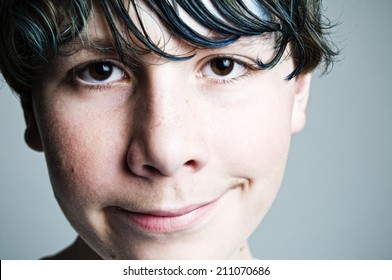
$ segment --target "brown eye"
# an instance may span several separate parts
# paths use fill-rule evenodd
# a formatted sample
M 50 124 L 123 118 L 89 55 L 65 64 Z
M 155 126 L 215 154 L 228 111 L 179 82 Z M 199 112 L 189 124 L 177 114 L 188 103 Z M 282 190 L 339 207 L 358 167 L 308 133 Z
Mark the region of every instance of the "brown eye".
M 198 75 L 207 79 L 205 80 L 217 83 L 227 83 L 237 81 L 241 78 L 244 78 L 250 74 L 252 67 L 250 63 L 246 62 L 246 58 L 241 59 L 239 58 L 234 58 L 230 56 L 215 56 L 207 61 L 201 69 L 199 70 Z
M 97 63 L 88 67 L 88 70 L 91 77 L 92 78 L 97 81 L 103 81 L 109 78 L 111 75 L 113 71 L 113 66 L 107 63 Z
M 234 67 L 234 62 L 232 59 L 224 58 L 218 58 L 214 59 L 210 62 L 212 71 L 217 75 L 220 76 L 225 76 L 231 73 Z
M 122 80 L 127 77 L 127 76 L 123 70 L 109 62 L 102 61 L 104 62 L 95 62 L 90 64 L 85 67 L 77 74 L 75 78 L 82 83 L 91 84 L 108 84 L 117 82 Z

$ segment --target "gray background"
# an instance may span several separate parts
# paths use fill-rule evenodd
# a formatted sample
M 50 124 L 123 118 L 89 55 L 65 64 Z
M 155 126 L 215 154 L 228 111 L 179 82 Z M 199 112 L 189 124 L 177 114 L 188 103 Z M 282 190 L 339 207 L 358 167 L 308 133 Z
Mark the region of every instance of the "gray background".
M 363 0 L 329 0 L 324 2 L 329 17 L 342 22 L 335 32 L 334 38 L 343 49 L 341 59 L 330 74 L 321 78 L 315 74 L 308 111 L 308 125 L 302 133 L 294 137 L 286 174 L 281 190 L 273 207 L 251 239 L 251 244 L 256 257 L 262 259 L 392 259 L 392 113 L 391 72 L 392 60 L 391 52 L 392 0 L 367 1 Z M 76 234 L 63 216 L 52 194 L 43 155 L 29 150 L 23 141 L 24 121 L 19 104 L 6 85 L 0 91 L 0 259 L 35 259 L 58 251 L 73 241 Z

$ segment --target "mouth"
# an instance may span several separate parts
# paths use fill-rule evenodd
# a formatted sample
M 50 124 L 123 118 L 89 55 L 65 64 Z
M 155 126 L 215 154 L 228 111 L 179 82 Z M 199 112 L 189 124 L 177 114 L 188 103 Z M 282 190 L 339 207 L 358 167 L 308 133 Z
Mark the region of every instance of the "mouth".
M 213 209 L 219 198 L 207 203 L 188 206 L 180 209 L 172 210 L 153 210 L 131 211 L 122 208 L 118 208 L 119 212 L 125 217 L 126 221 L 130 223 L 139 230 L 149 233 L 170 233 L 182 231 L 192 228 L 195 225 Z

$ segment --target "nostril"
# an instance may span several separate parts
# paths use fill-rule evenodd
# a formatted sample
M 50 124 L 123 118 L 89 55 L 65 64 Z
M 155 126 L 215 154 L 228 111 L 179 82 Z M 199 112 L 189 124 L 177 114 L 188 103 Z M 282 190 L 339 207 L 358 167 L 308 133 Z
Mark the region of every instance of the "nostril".
M 149 165 L 144 165 L 143 168 L 148 174 L 158 174 L 158 173 L 160 174 L 161 173 L 160 170 L 153 166 Z
M 145 178 L 162 176 L 167 177 L 171 177 L 180 173 L 186 173 L 190 174 L 198 171 L 204 167 L 208 161 L 209 155 L 203 141 L 202 145 L 191 145 L 196 148 L 191 149 L 181 141 L 179 144 L 173 140 L 166 145 L 162 144 L 157 146 L 156 142 L 160 139 L 152 135 L 147 140 L 142 137 L 139 139 L 132 139 L 127 156 L 127 166 L 130 172 L 139 177 Z M 166 135 L 170 139 L 172 139 Z
M 180 166 L 178 166 L 172 170 L 168 169 L 166 165 L 166 169 L 163 165 L 161 167 L 148 164 L 146 164 L 142 166 L 142 173 L 146 176 L 160 175 L 169 176 L 173 175 L 173 172 L 176 172 L 179 167 L 180 169 Z M 200 166 L 200 165 L 197 160 L 190 160 L 186 162 L 182 165 L 182 166 L 186 167 L 192 170 L 197 170 Z
M 194 160 L 190 160 L 186 162 L 185 165 L 186 166 L 192 168 L 197 168 L 198 165 L 196 161 Z

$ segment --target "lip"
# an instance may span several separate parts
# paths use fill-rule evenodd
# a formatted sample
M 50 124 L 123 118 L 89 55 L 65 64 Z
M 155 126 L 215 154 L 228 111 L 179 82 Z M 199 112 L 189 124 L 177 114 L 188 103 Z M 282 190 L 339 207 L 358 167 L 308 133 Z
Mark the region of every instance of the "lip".
M 177 210 L 156 210 L 134 211 L 130 211 L 120 208 L 120 211 L 131 224 L 140 230 L 150 233 L 170 233 L 182 231 L 192 228 L 195 225 L 212 210 L 218 199 L 207 203 L 188 206 Z

